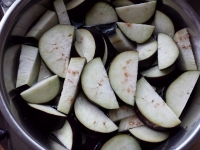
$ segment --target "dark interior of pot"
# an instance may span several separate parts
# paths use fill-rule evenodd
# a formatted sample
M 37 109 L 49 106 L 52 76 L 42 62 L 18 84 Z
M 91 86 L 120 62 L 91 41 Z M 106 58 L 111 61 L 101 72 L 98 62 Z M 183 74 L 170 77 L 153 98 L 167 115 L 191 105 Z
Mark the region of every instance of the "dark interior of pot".
M 33 7 L 38 7 L 38 5 L 42 5 L 51 10 L 53 6 L 49 5 L 49 0 L 35 1 L 26 1 L 24 0 L 12 6 L 11 10 L 7 14 L 2 22 L 1 34 L 0 49 L 0 62 L 0 72 L 2 107 L 1 105 L 2 112 L 10 125 L 27 145 L 28 145 L 33 149 L 53 149 L 51 145 L 52 142 L 44 132 L 37 129 L 34 126 L 31 122 L 23 112 L 22 108 L 17 106 L 15 103 L 15 97 L 12 92 L 10 93 L 15 87 L 16 78 L 17 74 L 19 60 L 21 36 L 23 37 L 31 27 L 37 19 L 37 18 L 30 19 L 33 13 L 38 13 L 38 17 L 40 16 L 39 12 L 34 12 Z M 148 150 L 153 149 L 157 150 L 182 149 L 188 149 L 197 137 L 198 132 L 200 127 L 200 111 L 199 107 L 200 103 L 200 93 L 198 92 L 200 88 L 200 81 L 198 81 L 194 91 L 187 105 L 181 118 L 182 122 L 181 125 L 172 130 L 172 134 L 168 140 L 164 142 L 154 146 L 153 148 L 148 148 Z M 200 70 L 200 27 L 197 16 L 188 5 L 184 2 L 180 0 L 163 0 L 164 4 L 162 9 L 174 17 L 174 21 L 178 28 L 187 27 L 189 32 L 193 47 L 197 64 Z

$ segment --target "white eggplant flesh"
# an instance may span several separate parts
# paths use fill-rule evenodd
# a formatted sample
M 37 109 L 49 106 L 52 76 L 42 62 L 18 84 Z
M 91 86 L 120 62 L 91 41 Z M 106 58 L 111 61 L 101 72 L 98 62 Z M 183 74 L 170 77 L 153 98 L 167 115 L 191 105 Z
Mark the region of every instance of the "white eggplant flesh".
M 129 135 L 123 134 L 119 134 L 121 135 L 117 135 L 108 140 L 102 147 L 101 150 L 112 150 L 110 149 L 119 150 L 123 150 L 121 149 L 130 150 L 142 150 L 137 140 L 131 136 Z
M 109 81 L 108 76 L 105 69 L 103 64 L 100 58 L 96 58 L 87 63 L 83 70 L 81 78 L 81 83 L 83 91 L 85 94 L 91 101 L 100 106 L 107 109 L 115 109 L 119 108 L 119 104 L 118 103 L 115 95 L 113 90 L 112 89 Z
M 166 94 L 166 102 L 168 106 L 172 109 L 177 116 L 178 117 L 180 117 L 181 114 L 186 105 L 193 90 L 199 77 L 200 73 L 200 71 L 187 71 L 181 75 L 174 81 L 173 81 L 167 89 Z
M 80 123 L 84 125 L 84 126 L 90 130 L 97 132 L 104 133 L 110 133 L 116 131 L 118 128 L 98 107 L 97 107 L 89 102 L 81 92 L 77 97 L 76 102 L 75 100 L 74 108 L 75 114 Z
M 154 30 L 155 26 L 142 24 L 129 23 L 117 22 L 117 24 L 120 29 L 125 35 L 127 37 L 131 40 L 137 43 L 143 43 L 148 40 L 151 36 Z
M 129 105 L 134 106 L 135 100 L 134 100 L 136 88 L 137 77 L 138 67 L 138 63 L 139 57 L 138 52 L 134 51 L 127 51 L 122 53 L 121 53 L 115 57 L 111 64 L 109 68 L 109 77 L 111 85 L 114 91 L 120 99 L 124 102 Z
M 50 101 L 54 98 L 55 98 L 59 91 L 60 87 L 60 83 L 59 79 L 57 75 L 55 75 L 53 76 L 48 78 L 40 82 L 39 82 L 33 86 L 28 89 L 24 91 L 20 94 L 22 98 L 26 101 L 30 103 L 40 104 L 41 103 L 45 103 Z
M 180 124 L 181 122 L 177 116 L 176 115 L 165 102 L 156 92 L 148 82 L 143 78 L 141 78 L 137 83 L 136 100 L 136 104 L 140 112 L 151 122 L 157 126 L 159 126 L 165 128 L 172 128 Z
M 197 65 L 195 61 L 195 58 L 193 52 L 191 43 L 189 38 L 189 34 L 186 28 L 182 29 L 176 32 L 174 38 L 173 38 L 176 43 L 178 46 L 180 54 L 179 55 L 177 62 L 179 68 L 184 71 L 193 70 L 197 70 Z
M 65 24 L 70 25 L 71 23 L 69 19 L 68 13 L 67 12 L 66 7 L 63 0 L 55 0 L 54 3 L 54 8 L 57 14 L 58 18 L 60 24 Z
M 27 34 L 26 37 L 32 37 L 38 40 L 39 40 L 42 35 L 48 30 L 58 24 L 58 18 L 55 12 L 53 11 L 47 10 L 45 13 L 40 19 L 31 29 Z
M 158 36 L 158 65 L 160 70 L 165 69 L 169 67 L 174 64 L 177 59 L 179 55 L 179 51 L 178 47 L 174 41 L 171 37 L 165 34 L 161 33 L 159 33 Z
M 70 57 L 71 48 L 74 37 L 74 33 L 75 29 L 74 26 L 68 25 L 57 25 L 55 26 L 43 34 L 43 35 L 39 41 L 39 51 L 41 56 L 43 60 L 50 70 L 56 74 L 60 77 L 65 78 L 69 61 Z
M 139 4 L 135 4 L 127 6 L 121 7 L 116 8 L 116 11 L 118 15 L 124 22 L 129 23 L 135 23 L 140 24 L 145 22 L 149 20 L 154 13 L 156 8 L 156 1 L 151 1 L 153 2 L 148 2 Z
M 17 76 L 16 87 L 19 87 L 26 84 L 30 86 L 34 84 L 34 82 L 36 82 L 38 75 L 40 66 L 40 62 L 41 60 L 39 54 L 38 48 L 31 46 L 26 45 L 22 45 L 21 50 L 21 52 L 19 60 L 19 66 Z
M 79 83 L 82 71 L 86 62 L 86 59 L 82 57 L 79 57 L 75 58 L 71 58 L 67 71 L 67 72 L 64 83 L 63 88 L 62 90 L 60 99 L 58 105 L 57 110 L 65 114 L 68 114 L 70 111 L 73 105 L 79 89 Z

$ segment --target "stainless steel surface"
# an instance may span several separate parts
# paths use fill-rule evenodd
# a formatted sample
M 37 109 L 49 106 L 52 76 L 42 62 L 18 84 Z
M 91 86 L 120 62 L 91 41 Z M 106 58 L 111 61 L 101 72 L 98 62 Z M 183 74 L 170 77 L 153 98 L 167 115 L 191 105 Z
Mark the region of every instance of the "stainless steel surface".
M 6 14 L 2 20 L 0 26 L 0 45 L 0 92 L 0 108 L 5 118 L 11 127 L 14 132 L 22 139 L 22 141 L 28 145 L 27 149 L 31 148 L 36 150 L 41 149 L 51 149 L 49 141 L 47 137 L 38 133 L 31 128 L 26 121 L 26 118 L 22 118 L 13 106 L 12 104 L 11 97 L 9 97 L 8 92 L 14 88 L 16 76 L 17 67 L 17 63 L 13 63 L 13 61 L 18 59 L 18 53 L 19 47 L 15 46 L 11 48 L 12 43 L 9 43 L 9 38 L 14 32 L 12 31 L 16 30 L 16 24 L 23 16 L 33 5 L 37 0 L 33 1 L 27 0 L 17 0 L 11 7 Z M 200 133 L 199 128 L 200 130 L 200 93 L 198 92 L 200 89 L 200 82 L 199 80 L 197 86 L 188 108 L 187 107 L 187 112 L 183 116 L 181 126 L 175 132 L 176 134 L 172 136 L 167 141 L 155 148 L 155 150 L 187 150 L 199 137 Z M 176 10 L 182 17 L 188 26 L 188 30 L 190 33 L 196 59 L 199 69 L 200 67 L 200 21 L 198 16 L 188 4 L 182 0 L 164 0 L 164 2 Z M 42 5 L 49 4 L 44 2 L 49 0 L 43 0 Z M 20 32 L 16 32 L 21 35 L 24 36 L 24 33 Z M 29 20 L 25 20 L 24 23 L 26 22 Z

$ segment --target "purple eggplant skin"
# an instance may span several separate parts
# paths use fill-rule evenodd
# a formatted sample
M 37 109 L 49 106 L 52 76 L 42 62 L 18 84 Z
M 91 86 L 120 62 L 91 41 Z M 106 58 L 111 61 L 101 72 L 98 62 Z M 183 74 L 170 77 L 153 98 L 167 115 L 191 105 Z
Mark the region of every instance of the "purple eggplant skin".
M 105 142 L 106 141 L 108 140 L 106 139 L 110 139 L 108 137 L 104 138 L 93 138 L 88 136 L 86 137 L 86 141 L 82 146 L 82 150 L 97 150 L 100 145 L 103 145 L 101 144 Z
M 97 1 L 93 0 L 86 0 L 84 1 L 80 4 L 74 8 L 73 8 L 69 10 L 67 10 L 67 12 L 69 16 L 70 19 L 75 21 L 78 20 L 82 20 L 86 17 L 85 16 L 87 13 L 92 7 L 95 3 Z
M 146 59 L 139 61 L 138 68 L 139 71 L 142 71 L 152 66 L 152 64 L 156 61 L 157 57 L 157 53 L 156 51 L 153 55 Z
M 34 121 L 35 122 L 38 124 L 38 127 L 48 132 L 52 132 L 57 130 L 61 128 L 64 124 L 66 119 L 66 117 L 62 116 L 58 116 L 46 113 L 46 112 L 39 110 L 29 106 L 29 110 L 30 116 Z
M 38 47 L 38 40 L 32 37 L 28 37 L 16 36 L 10 36 L 9 38 L 9 42 L 15 45 L 19 44 L 30 45 L 28 46 Z
M 103 38 L 104 37 L 100 34 L 102 33 L 100 33 L 95 29 L 91 28 L 87 28 L 88 31 L 93 35 L 95 42 L 96 46 L 96 50 L 95 53 L 94 58 L 99 57 L 102 59 L 104 55 L 105 51 L 105 46 Z
M 79 150 L 81 149 L 82 139 L 80 130 L 79 126 L 75 120 L 74 119 L 72 115 L 69 115 L 67 118 L 68 121 L 71 127 L 73 135 L 73 139 L 72 150 Z
M 12 90 L 8 93 L 11 98 L 15 96 L 20 95 L 20 93 L 28 89 L 29 87 L 30 89 L 30 86 L 26 84 L 24 85 L 23 85 Z
M 184 28 L 187 28 L 188 26 L 182 17 L 176 10 L 169 6 L 165 4 L 162 4 L 162 5 L 157 8 L 157 9 L 169 17 L 172 21 L 174 25 L 175 31 L 176 32 Z
M 170 82 L 171 82 L 172 79 L 174 75 L 174 71 L 172 71 L 172 72 L 166 75 L 159 77 L 149 78 L 151 77 L 145 77 L 145 78 L 152 86 L 159 87 L 165 86 Z
M 84 26 L 84 19 L 78 19 L 76 20 L 71 20 L 71 24 L 76 27 L 74 28 L 76 29 L 83 28 Z
M 152 86 L 159 87 L 163 87 L 167 86 L 183 72 L 181 71 L 176 67 L 178 66 L 175 66 L 174 70 L 168 74 L 164 76 L 160 77 L 153 77 L 155 78 L 145 77 L 145 78 Z
M 70 52 L 71 57 L 81 57 L 76 50 L 74 44 L 73 44 L 71 48 L 71 54 Z
M 134 107 L 134 110 L 139 119 L 148 127 L 154 130 L 159 131 L 166 131 L 171 130 L 169 128 L 165 128 L 157 125 L 148 120 L 140 111 L 137 106 L 136 104 Z

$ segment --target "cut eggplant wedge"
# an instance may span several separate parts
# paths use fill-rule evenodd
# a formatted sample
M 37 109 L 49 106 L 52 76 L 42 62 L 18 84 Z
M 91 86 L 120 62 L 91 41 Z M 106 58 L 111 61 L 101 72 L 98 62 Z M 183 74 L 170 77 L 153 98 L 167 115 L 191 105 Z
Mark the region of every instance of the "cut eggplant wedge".
M 11 35 L 15 36 L 19 36 L 24 37 L 34 23 L 34 22 L 40 18 L 45 12 L 46 11 L 46 7 L 43 6 L 38 3 L 35 3 L 35 4 L 30 7 L 32 8 L 30 8 L 21 15 L 16 23 L 16 24 L 12 31 Z
M 61 143 L 61 145 L 62 145 L 67 149 L 72 150 L 76 150 L 80 149 L 81 141 L 81 133 L 79 132 L 74 131 L 77 130 L 73 125 L 72 122 L 70 125 L 70 121 L 66 120 L 62 128 L 52 133 Z
M 118 52 L 122 52 L 132 50 L 136 49 L 135 48 L 131 42 L 126 38 L 119 28 L 117 28 L 115 29 L 108 32 L 107 31 L 107 35 L 110 41 L 114 47 Z
M 179 49 L 180 54 L 178 58 L 177 63 L 179 68 L 184 71 L 191 70 L 197 70 L 197 67 L 194 56 L 192 49 L 192 45 L 191 45 L 188 32 L 186 28 L 182 29 L 176 32 L 175 37 L 174 35 L 174 40 L 177 44 Z
M 27 104 L 30 106 L 29 111 L 31 115 L 31 116 L 38 125 L 40 125 L 41 128 L 47 131 L 55 131 L 61 128 L 64 124 L 66 119 L 66 115 L 63 114 L 59 112 L 53 108 L 49 106 L 42 105 L 36 104 Z
M 52 3 L 54 4 L 54 8 L 57 14 L 59 22 L 59 24 L 65 24 L 70 25 L 71 23 L 69 19 L 68 13 L 67 12 L 66 7 L 63 0 L 56 0 Z
M 177 116 L 178 117 L 180 117 L 181 114 L 186 105 L 187 102 L 192 92 L 199 77 L 200 73 L 200 71 L 187 71 L 181 75 L 174 81 L 173 81 L 167 89 L 166 94 L 166 102 L 168 106 L 172 109 Z
M 94 103 L 104 108 L 109 109 L 115 109 L 119 108 L 119 106 L 115 95 L 110 85 L 108 77 L 106 71 L 102 62 L 100 58 L 96 58 L 87 63 L 83 70 L 81 78 L 81 83 L 83 91 L 88 98 Z
M 111 133 L 117 130 L 119 128 L 100 110 L 99 108 L 92 104 L 88 102 L 88 101 L 83 94 L 84 93 L 80 93 L 77 97 L 77 98 L 74 105 L 74 111 L 77 118 L 82 125 L 88 129 L 94 132 L 101 133 L 105 133 L 103 134 L 110 133 Z
M 125 132 L 129 130 L 130 129 L 139 127 L 144 125 L 142 121 L 140 121 L 140 120 L 137 116 L 136 114 L 135 114 L 131 116 L 123 119 L 120 121 L 119 126 L 118 132 Z
M 108 4 L 109 3 L 103 2 L 97 2 L 86 15 L 85 22 L 86 26 L 93 26 L 97 25 L 113 23 L 113 22 L 117 22 L 118 20 L 118 18 L 116 13 L 113 7 Z
M 149 40 L 144 43 L 140 44 L 137 44 L 137 48 L 136 49 L 139 53 L 139 68 L 142 69 L 142 70 L 147 68 L 151 66 L 155 61 L 157 57 L 158 42 L 152 38 L 149 39 Z
M 173 64 L 174 64 L 177 59 L 179 55 L 179 50 L 176 44 L 171 37 L 165 34 L 161 33 L 159 33 L 158 36 L 158 65 L 160 70 L 165 69 L 172 65 Z
M 142 24 L 126 23 L 121 22 L 117 22 L 117 24 L 120 29 L 125 35 L 127 37 L 131 40 L 138 43 L 143 43 L 148 40 L 151 36 L 154 30 L 155 26 Z
M 26 101 L 30 103 L 36 103 L 36 104 L 49 102 L 50 101 L 58 94 L 60 87 L 60 83 L 59 79 L 57 75 L 55 75 L 53 76 L 48 78 L 40 82 L 39 82 L 30 88 L 26 90 L 20 94 L 22 98 Z
M 110 119 L 115 122 L 116 122 L 127 117 L 129 117 L 135 114 L 134 110 L 132 109 L 134 108 L 128 107 L 123 105 L 122 107 L 121 105 L 121 107 L 117 109 L 109 110 L 108 114 L 109 114 Z
M 169 17 L 163 13 L 157 10 L 156 10 L 154 22 L 153 23 L 155 26 L 154 34 L 157 35 L 159 34 L 157 33 L 162 33 L 166 34 L 171 37 L 173 38 L 174 37 L 175 29 L 173 23 Z
M 156 1 L 152 1 L 152 2 L 143 3 L 139 4 L 135 4 L 127 6 L 121 7 L 116 8 L 116 11 L 118 15 L 124 22 L 129 23 L 135 23 L 140 24 L 145 22 L 149 20 L 154 13 L 155 11 L 156 5 Z
M 67 70 L 69 60 L 70 56 L 72 42 L 74 37 L 74 26 L 68 25 L 56 25 L 45 33 L 41 38 L 39 41 L 39 51 L 41 56 L 43 60 L 50 70 L 59 76 L 63 78 L 65 78 Z
M 37 82 L 39 82 L 51 76 L 52 76 L 52 74 L 43 61 L 41 61 L 40 68 L 38 76 Z
M 134 127 L 136 128 L 129 129 L 130 133 L 135 137 L 143 141 L 152 143 L 156 143 L 161 142 L 167 139 L 169 136 L 170 135 L 169 132 L 163 132 L 152 130 L 153 129 L 146 127 L 148 126 L 140 126 L 138 127 Z
M 129 105 L 134 106 L 135 101 L 134 99 L 136 88 L 137 77 L 138 67 L 138 52 L 134 51 L 129 51 L 121 53 L 115 57 L 111 64 L 109 68 L 109 77 L 111 85 L 114 91 L 121 100 L 125 103 Z
M 70 111 L 74 103 L 74 101 L 77 95 L 77 93 L 79 89 L 79 83 L 82 71 L 84 66 L 86 62 L 86 59 L 84 58 L 79 57 L 75 58 L 71 58 L 68 68 L 66 76 L 64 83 L 63 89 L 61 93 L 61 95 L 57 109 L 59 111 L 65 114 L 68 114 Z
M 140 73 L 142 76 L 149 78 L 157 78 L 165 76 L 172 72 L 175 68 L 175 65 L 172 65 L 172 66 L 164 70 L 159 70 L 158 66 L 155 66 L 151 68 Z
M 133 2 L 132 2 L 128 0 L 114 0 L 113 2 L 112 0 L 112 5 L 115 7 L 119 7 L 126 6 L 133 5 Z
M 149 40 L 144 43 L 140 44 L 137 44 L 137 48 L 136 49 L 139 53 L 139 61 L 141 61 L 149 58 L 154 54 L 157 52 L 158 46 L 158 42 L 152 38 L 149 39 Z
M 152 85 L 157 87 L 164 86 L 171 80 L 174 73 L 175 67 L 175 65 L 173 65 L 167 68 L 168 69 L 161 70 L 157 67 L 159 66 L 155 66 L 148 69 L 144 71 L 140 72 L 141 75 L 146 78 L 148 82 Z
M 112 150 L 110 149 L 116 150 L 120 150 L 124 149 L 129 150 L 142 150 L 139 144 L 136 139 L 129 135 L 124 134 L 121 134 L 117 135 L 107 141 L 101 148 L 101 150 Z
M 32 37 L 38 40 L 39 40 L 42 35 L 48 30 L 54 26 L 58 24 L 58 18 L 55 12 L 49 10 L 48 9 L 45 13 L 35 25 L 35 27 L 34 25 L 28 33 L 27 33 L 26 37 Z
M 99 57 L 103 58 L 103 57 L 105 50 L 105 44 L 102 35 L 97 31 L 93 29 L 79 29 L 77 30 L 76 31 L 76 37 L 75 46 L 76 52 L 77 52 L 79 56 L 84 57 L 87 59 L 87 63 L 95 57 Z
M 33 85 L 34 82 L 36 82 L 39 71 L 40 65 L 41 58 L 40 60 L 38 48 L 30 46 L 24 45 L 22 45 L 21 50 L 21 52 L 19 60 L 20 63 L 19 64 L 17 76 L 16 87 L 19 87 L 26 84 L 30 86 Z
M 136 103 L 137 107 L 140 112 L 145 118 L 141 118 L 138 114 L 138 116 L 143 123 L 148 126 L 149 125 L 149 127 L 156 129 L 156 127 L 167 128 L 172 128 L 180 124 L 181 122 L 176 115 L 168 106 L 164 101 L 155 91 L 149 83 L 143 78 L 142 78 L 137 82 L 136 99 Z M 152 122 L 154 125 L 155 126 L 150 126 L 151 124 L 148 123 L 148 121 Z

